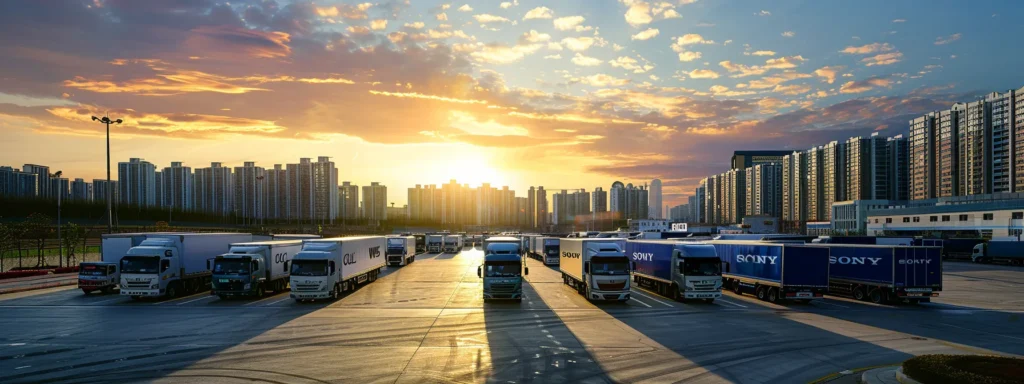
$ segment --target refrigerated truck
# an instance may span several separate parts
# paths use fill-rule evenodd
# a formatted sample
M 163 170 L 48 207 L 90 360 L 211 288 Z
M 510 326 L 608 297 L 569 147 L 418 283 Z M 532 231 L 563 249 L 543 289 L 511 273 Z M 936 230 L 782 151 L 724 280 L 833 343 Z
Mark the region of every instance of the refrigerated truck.
M 978 263 L 999 262 L 1004 262 L 1012 264 L 1019 264 L 1024 263 L 1024 242 L 1015 240 L 992 240 L 985 243 L 976 244 L 973 249 L 971 260 Z
M 148 233 L 101 234 L 101 256 L 99 262 L 82 262 L 79 267 L 78 288 L 82 290 L 85 295 L 95 291 L 101 291 L 109 294 L 119 287 L 120 281 L 120 261 L 130 248 L 140 245 L 143 240 L 152 235 L 165 235 L 172 234 L 172 232 L 156 232 Z
M 252 242 L 252 234 L 224 233 L 183 233 L 181 234 L 155 235 L 148 236 L 137 246 L 131 247 L 120 261 L 121 273 L 120 279 L 121 295 L 136 299 L 146 297 L 175 297 L 181 294 L 193 293 L 209 288 L 211 279 L 211 260 L 227 251 L 232 243 Z
M 563 279 L 563 283 L 574 288 L 588 300 L 607 300 L 628 301 L 630 297 L 630 262 L 625 252 L 625 239 L 597 238 L 567 238 L 560 241 L 560 259 L 559 263 Z
M 426 234 L 414 234 L 415 242 L 415 253 L 419 254 L 420 253 L 426 253 Z
M 212 274 L 211 295 L 216 295 L 223 299 L 246 296 L 263 297 L 267 291 L 278 293 L 288 288 L 291 258 L 301 250 L 302 240 L 279 240 L 273 241 L 239 243 L 231 244 L 227 253 L 215 257 L 213 261 Z
M 541 261 L 546 265 L 559 265 L 560 257 L 559 251 L 560 249 L 560 238 L 554 237 L 549 237 L 540 236 L 533 238 L 534 257 Z
M 823 298 L 829 286 L 829 255 L 828 248 L 815 245 L 779 243 L 767 243 L 756 241 L 734 240 L 713 240 L 705 243 L 713 245 L 722 264 L 723 286 L 729 287 L 737 294 L 747 293 L 755 295 L 759 299 L 771 302 L 782 300 L 798 300 L 804 302 Z
M 632 272 L 633 282 L 639 285 L 648 287 L 660 294 L 676 300 L 698 299 L 710 303 L 721 296 L 722 279 L 720 267 L 721 263 L 714 246 L 700 243 L 686 243 L 673 240 L 627 240 L 626 245 L 626 252 L 633 264 Z
M 859 300 L 869 300 L 875 303 L 880 303 L 896 300 L 902 300 L 914 303 L 919 302 L 927 302 L 942 290 L 942 260 L 940 247 L 895 246 L 839 244 L 819 245 L 829 249 L 829 294 L 849 296 Z
M 460 235 L 445 235 L 443 241 L 443 251 L 447 253 L 457 253 L 461 251 L 463 247 L 463 237 Z
M 441 234 L 430 234 L 426 236 L 426 245 L 428 253 L 442 253 L 443 249 L 443 244 L 445 235 Z
M 477 277 L 482 279 L 482 295 L 484 301 L 495 299 L 522 301 L 524 277 L 530 272 L 523 259 L 524 252 L 521 239 L 509 236 L 494 236 L 486 239 L 483 244 L 484 256 L 484 263 L 477 268 Z
M 386 239 L 382 236 L 362 236 L 307 240 L 303 242 L 302 250 L 292 259 L 290 279 L 291 291 L 290 297 L 297 301 L 325 299 L 337 300 L 344 292 L 355 290 L 359 285 L 375 281 L 385 264 L 384 250 L 386 246 Z
M 412 263 L 415 259 L 415 245 L 416 239 L 412 236 L 387 236 L 387 246 L 386 250 L 387 262 L 388 266 L 404 266 Z

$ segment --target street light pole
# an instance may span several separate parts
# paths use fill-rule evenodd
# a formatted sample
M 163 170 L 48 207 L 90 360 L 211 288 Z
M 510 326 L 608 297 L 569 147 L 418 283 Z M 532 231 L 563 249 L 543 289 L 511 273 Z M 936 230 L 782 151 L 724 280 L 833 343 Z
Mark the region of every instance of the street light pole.
M 112 189 L 111 180 L 110 159 L 111 155 L 110 146 L 110 123 L 120 124 L 124 121 L 121 119 L 112 120 L 106 116 L 99 118 L 95 116 L 91 116 L 93 121 L 97 121 L 106 125 L 106 167 L 107 171 L 106 186 L 107 213 L 108 219 L 107 227 L 108 233 L 112 232 L 113 215 L 112 214 Z
M 63 260 L 63 246 L 62 242 L 61 221 L 61 214 L 62 190 L 61 192 L 62 184 L 60 181 L 60 177 L 62 176 L 62 171 L 58 171 L 53 175 L 56 179 L 58 187 L 57 192 L 58 213 L 57 224 L 58 242 L 59 260 L 58 260 L 60 264 Z

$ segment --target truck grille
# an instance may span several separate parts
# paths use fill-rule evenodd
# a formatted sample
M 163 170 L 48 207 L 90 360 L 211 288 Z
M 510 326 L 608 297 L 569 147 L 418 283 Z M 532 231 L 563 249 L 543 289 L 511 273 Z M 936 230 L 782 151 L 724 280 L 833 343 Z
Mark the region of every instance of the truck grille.
M 229 283 L 216 283 L 216 290 L 233 291 L 240 291 L 244 289 L 244 284 L 240 282 L 233 282 Z
M 150 282 L 127 282 L 124 286 L 128 289 L 149 289 L 151 285 Z
M 625 281 L 619 283 L 598 283 L 597 286 L 598 290 L 607 291 L 616 291 L 625 289 Z
M 510 293 L 515 291 L 515 284 L 491 284 L 490 289 L 492 293 Z
M 297 284 L 292 287 L 293 290 L 299 292 L 318 291 L 321 285 L 317 284 Z
M 697 284 L 699 285 L 694 285 L 694 290 L 699 291 L 711 291 L 715 290 L 715 285 L 713 284 Z

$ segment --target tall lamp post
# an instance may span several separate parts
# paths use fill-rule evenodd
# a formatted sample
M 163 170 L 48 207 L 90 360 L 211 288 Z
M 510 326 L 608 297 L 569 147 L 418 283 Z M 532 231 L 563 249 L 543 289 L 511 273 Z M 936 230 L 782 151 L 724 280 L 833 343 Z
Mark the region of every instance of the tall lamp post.
M 265 176 L 261 175 L 255 176 L 255 178 L 259 187 L 260 193 L 254 193 L 259 199 L 259 203 L 255 205 L 259 210 L 259 225 L 262 227 L 264 223 L 263 220 L 264 214 L 266 207 L 266 191 L 265 186 L 263 182 Z
M 106 168 L 107 172 L 106 185 L 106 192 L 108 224 L 107 227 L 108 233 L 112 233 L 112 192 L 110 164 L 110 124 L 122 124 L 122 119 L 111 120 L 106 116 L 99 118 L 95 116 L 91 116 L 93 121 L 97 121 L 106 125 Z
M 57 209 L 58 207 L 57 217 L 58 248 L 59 254 L 59 264 L 63 259 L 63 246 L 62 242 L 61 221 L 61 212 L 62 190 L 63 186 L 60 180 L 62 175 L 62 171 L 58 171 L 52 176 L 56 178 L 58 188 L 57 189 Z

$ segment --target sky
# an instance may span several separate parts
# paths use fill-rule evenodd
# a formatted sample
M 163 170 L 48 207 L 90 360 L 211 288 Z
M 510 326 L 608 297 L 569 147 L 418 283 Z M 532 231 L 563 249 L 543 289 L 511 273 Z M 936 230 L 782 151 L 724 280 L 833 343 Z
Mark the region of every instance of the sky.
M 801 150 L 854 136 L 906 134 L 908 119 L 992 92 L 1024 87 L 1024 53 L 1016 36 L 1024 36 L 1024 2 L 905 1 L 579 0 L 317 2 L 170 0 L 37 0 L 0 2 L 0 132 L 0 165 L 44 164 L 72 178 L 99 179 L 105 176 L 105 127 L 89 118 L 106 114 L 125 123 L 111 127 L 112 162 L 141 157 L 162 168 L 177 160 L 197 169 L 218 161 L 232 167 L 250 160 L 267 167 L 330 155 L 339 168 L 339 179 L 365 185 L 374 180 L 389 186 L 389 201 L 405 205 L 406 189 L 416 184 L 462 183 L 508 185 L 523 197 L 530 185 L 554 189 L 609 187 L 616 180 L 641 184 L 657 177 L 663 180 L 665 205 L 682 204 L 703 177 L 728 170 L 731 151 L 747 149 Z

